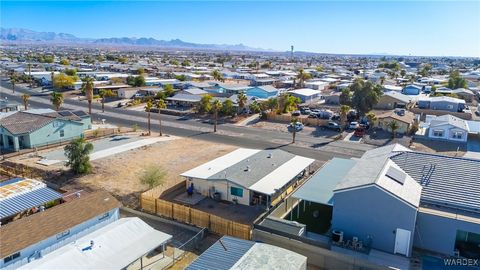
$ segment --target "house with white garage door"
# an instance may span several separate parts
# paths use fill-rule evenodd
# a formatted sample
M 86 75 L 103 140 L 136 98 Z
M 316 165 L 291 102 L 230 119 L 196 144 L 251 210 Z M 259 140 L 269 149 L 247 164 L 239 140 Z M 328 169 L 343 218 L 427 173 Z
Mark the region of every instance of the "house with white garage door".
M 186 184 L 187 191 L 201 194 L 216 199 L 246 205 L 262 205 L 268 208 L 277 201 L 284 191 L 294 184 L 309 171 L 309 166 L 315 161 L 312 159 L 295 155 L 278 149 L 272 150 L 267 150 L 247 149 L 241 148 L 208 162 L 181 174 L 187 179 Z

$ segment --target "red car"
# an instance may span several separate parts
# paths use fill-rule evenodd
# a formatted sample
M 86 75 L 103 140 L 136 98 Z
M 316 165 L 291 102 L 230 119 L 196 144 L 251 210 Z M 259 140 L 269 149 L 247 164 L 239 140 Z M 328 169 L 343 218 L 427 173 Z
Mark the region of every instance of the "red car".
M 353 135 L 357 137 L 363 137 L 365 134 L 365 128 L 361 127 L 357 127 L 359 128 L 356 128 Z

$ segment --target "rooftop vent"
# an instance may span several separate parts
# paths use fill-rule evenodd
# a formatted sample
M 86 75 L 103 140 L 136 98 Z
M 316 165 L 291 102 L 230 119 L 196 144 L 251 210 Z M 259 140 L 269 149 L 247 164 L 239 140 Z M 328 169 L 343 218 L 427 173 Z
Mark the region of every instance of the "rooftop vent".
M 247 165 L 245 171 L 250 171 L 251 170 L 249 165 Z
M 272 158 L 272 153 L 269 153 L 267 157 L 268 158 Z

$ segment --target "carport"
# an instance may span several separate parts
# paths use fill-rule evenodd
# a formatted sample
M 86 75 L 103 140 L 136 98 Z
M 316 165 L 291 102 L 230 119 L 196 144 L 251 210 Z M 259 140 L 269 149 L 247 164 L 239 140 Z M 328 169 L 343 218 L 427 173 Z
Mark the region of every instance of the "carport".
M 330 229 L 332 210 L 333 212 L 333 198 L 335 187 L 345 176 L 356 163 L 353 159 L 334 158 L 327 163 L 316 173 L 309 179 L 296 191 L 292 195 L 292 197 L 301 200 L 297 207 L 291 213 L 291 219 L 307 225 L 307 230 L 322 234 L 326 232 Z
M 467 143 L 467 152 L 463 157 L 480 159 L 480 122 L 476 121 L 467 121 L 467 124 L 469 131 Z

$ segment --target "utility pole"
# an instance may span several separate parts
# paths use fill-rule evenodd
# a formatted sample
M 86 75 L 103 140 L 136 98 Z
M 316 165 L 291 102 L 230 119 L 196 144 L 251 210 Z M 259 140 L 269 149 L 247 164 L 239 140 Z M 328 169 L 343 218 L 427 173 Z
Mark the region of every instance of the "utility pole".
M 291 60 L 293 60 L 294 48 L 293 44 L 292 46 L 291 44 Z

